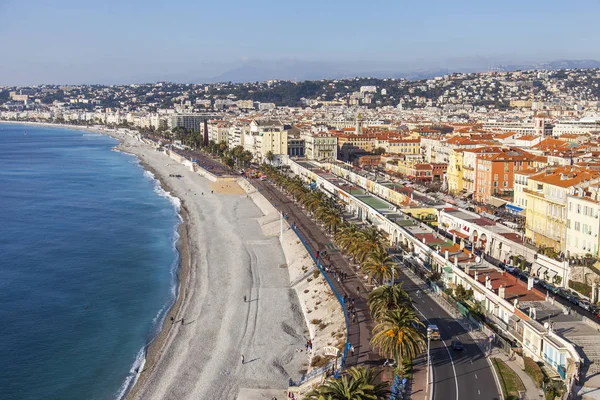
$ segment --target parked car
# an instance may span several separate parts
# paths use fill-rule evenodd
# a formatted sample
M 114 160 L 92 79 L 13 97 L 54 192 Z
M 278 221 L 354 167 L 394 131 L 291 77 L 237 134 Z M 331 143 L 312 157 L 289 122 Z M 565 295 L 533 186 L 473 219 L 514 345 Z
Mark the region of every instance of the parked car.
M 584 299 L 580 299 L 578 302 L 578 305 L 584 309 L 590 311 L 591 307 L 591 303 L 588 301 Z
M 464 350 L 464 347 L 461 341 L 457 339 L 456 339 L 452 341 L 451 344 L 452 349 L 456 351 L 460 351 Z
M 579 295 L 573 292 L 570 292 L 569 295 L 569 301 L 574 304 L 579 304 L 579 301 L 582 300 L 579 296 Z
M 513 273 L 514 273 L 516 269 L 515 266 L 511 265 L 506 265 L 505 268 L 508 272 Z

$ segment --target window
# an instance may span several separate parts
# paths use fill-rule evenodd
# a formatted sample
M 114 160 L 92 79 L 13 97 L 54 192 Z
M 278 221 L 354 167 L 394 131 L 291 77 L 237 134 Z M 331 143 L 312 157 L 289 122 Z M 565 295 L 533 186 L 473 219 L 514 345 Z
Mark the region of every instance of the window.
M 508 179 L 508 174 L 504 174 L 504 181 L 508 181 L 509 177 Z
M 578 233 L 580 230 L 580 222 L 576 221 L 574 227 L 574 228 Z
M 508 187 L 508 182 L 506 181 L 504 181 L 503 184 L 504 187 Z
M 581 214 L 581 205 L 579 204 L 577 204 L 577 208 L 576 210 L 577 214 Z

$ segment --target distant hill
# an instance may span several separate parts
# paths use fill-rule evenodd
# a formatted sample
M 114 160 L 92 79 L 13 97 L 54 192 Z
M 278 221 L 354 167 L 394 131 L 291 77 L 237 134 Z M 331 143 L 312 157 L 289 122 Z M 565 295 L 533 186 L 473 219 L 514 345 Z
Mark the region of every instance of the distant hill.
M 476 72 L 486 72 L 490 69 L 509 72 L 520 70 L 529 70 L 533 69 L 544 70 L 600 68 L 600 61 L 594 60 L 558 60 L 549 62 L 526 64 L 496 65 L 489 68 L 463 67 L 448 69 L 435 68 L 419 70 L 378 70 L 368 71 L 354 70 L 344 67 L 339 67 L 332 63 L 289 61 L 266 63 L 267 62 L 246 63 L 212 78 L 200 80 L 204 82 L 232 82 L 236 83 L 275 80 L 293 80 L 298 81 L 328 79 L 339 79 L 355 77 L 394 78 L 403 78 L 411 80 L 420 80 L 455 72 L 469 73 Z

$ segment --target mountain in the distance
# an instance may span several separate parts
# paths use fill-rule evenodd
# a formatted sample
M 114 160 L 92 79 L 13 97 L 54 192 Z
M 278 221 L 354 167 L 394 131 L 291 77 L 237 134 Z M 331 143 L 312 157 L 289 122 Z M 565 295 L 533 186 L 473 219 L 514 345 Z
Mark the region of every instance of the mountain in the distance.
M 486 68 L 471 66 L 449 68 L 411 69 L 404 67 L 394 70 L 388 67 L 384 70 L 365 71 L 364 68 L 351 68 L 347 66 L 338 66 L 333 63 L 319 62 L 289 61 L 267 62 L 248 62 L 212 78 L 202 81 L 209 82 L 233 82 L 237 83 L 273 80 L 294 80 L 298 81 L 328 79 L 339 79 L 355 77 L 390 78 L 405 78 L 411 80 L 427 79 L 446 74 L 456 72 L 470 73 L 475 72 L 485 72 L 489 70 L 504 71 L 510 72 L 518 70 L 530 70 L 535 69 L 544 70 L 600 68 L 600 61 L 594 60 L 557 60 L 549 62 L 497 65 Z

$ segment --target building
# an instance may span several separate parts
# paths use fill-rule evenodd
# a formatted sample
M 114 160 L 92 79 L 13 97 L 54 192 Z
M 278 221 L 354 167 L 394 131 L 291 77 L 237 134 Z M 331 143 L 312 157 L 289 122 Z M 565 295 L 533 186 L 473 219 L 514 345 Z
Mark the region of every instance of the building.
M 228 137 L 229 137 L 230 126 L 227 123 L 218 121 L 213 121 L 208 124 L 208 131 L 209 141 L 212 141 L 216 143 L 229 143 Z
M 318 133 L 305 133 L 300 136 L 304 139 L 305 145 L 305 157 L 311 160 L 324 161 L 333 161 L 337 160 L 338 138 L 334 135 L 328 132 L 320 132 Z
M 420 154 L 420 137 L 415 139 L 392 139 L 377 141 L 382 143 L 377 143 L 377 147 L 383 147 L 386 151 L 386 153 L 399 154 Z
M 479 154 L 476 158 L 475 181 L 475 187 L 474 198 L 478 201 L 485 202 L 489 202 L 491 197 L 499 197 L 512 200 L 513 194 L 514 173 L 523 169 L 528 169 L 535 156 L 529 153 L 519 150 L 510 149 L 494 154 Z
M 301 158 L 305 157 L 305 139 L 299 136 L 290 136 L 288 133 L 288 156 Z
M 590 254 L 596 258 L 598 255 L 598 244 L 600 229 L 600 186 L 597 184 L 586 187 L 577 189 L 574 194 L 567 195 L 567 216 L 566 237 L 567 241 L 566 253 L 567 257 L 574 256 L 583 256 Z
M 577 166 L 560 166 L 562 167 L 549 168 L 528 178 L 528 186 L 525 190 L 527 207 L 526 216 L 526 236 L 537 245 L 543 247 L 550 247 L 559 252 L 565 252 L 567 248 L 567 236 L 566 238 L 568 196 L 575 194 L 577 189 L 600 182 L 600 172 Z
M 541 116 L 536 118 L 531 122 L 514 122 L 512 121 L 508 122 L 491 120 L 483 124 L 482 128 L 485 130 L 495 132 L 514 132 L 520 136 L 523 135 L 540 135 L 545 137 L 553 135 L 553 127 L 546 117 Z
M 556 138 L 566 134 L 581 135 L 595 133 L 600 133 L 600 115 L 595 117 L 586 117 L 576 121 L 571 121 L 565 120 L 556 122 L 556 123 L 553 129 L 553 134 Z
M 253 151 L 254 157 L 258 160 L 262 160 L 269 153 L 276 155 L 288 155 L 287 140 L 288 132 L 285 130 L 282 122 L 278 120 L 266 120 L 254 119 L 250 124 L 250 133 L 254 138 L 254 146 Z
M 191 131 L 200 131 L 203 125 L 203 121 L 208 117 L 192 114 L 177 114 L 168 116 L 167 123 L 169 129 L 173 129 L 177 127 L 181 127 L 187 129 Z

